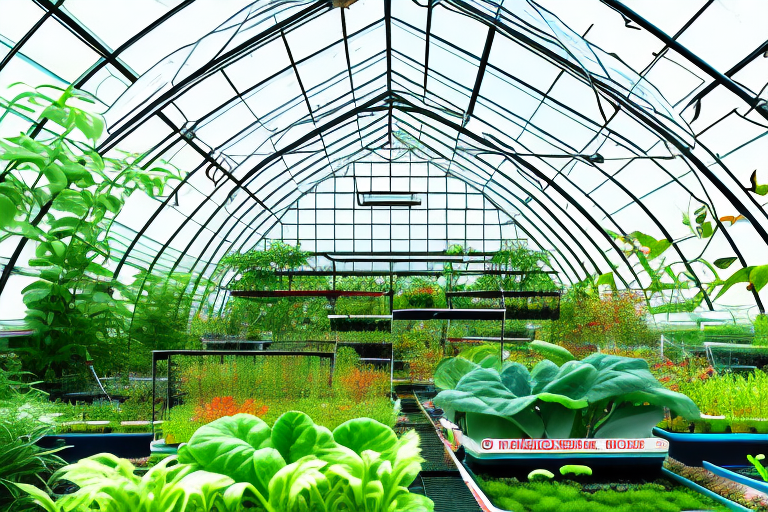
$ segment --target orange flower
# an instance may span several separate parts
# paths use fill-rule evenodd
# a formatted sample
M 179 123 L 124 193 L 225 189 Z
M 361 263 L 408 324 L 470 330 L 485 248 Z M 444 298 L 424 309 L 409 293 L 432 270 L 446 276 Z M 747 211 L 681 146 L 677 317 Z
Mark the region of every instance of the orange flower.
M 240 413 L 245 413 L 259 416 L 263 416 L 268 411 L 268 407 L 265 405 L 258 406 L 253 399 L 248 399 L 239 405 L 235 402 L 232 396 L 225 396 L 223 397 L 215 397 L 210 403 L 201 405 L 195 409 L 195 415 L 192 420 L 210 422 L 222 417 L 234 415 Z

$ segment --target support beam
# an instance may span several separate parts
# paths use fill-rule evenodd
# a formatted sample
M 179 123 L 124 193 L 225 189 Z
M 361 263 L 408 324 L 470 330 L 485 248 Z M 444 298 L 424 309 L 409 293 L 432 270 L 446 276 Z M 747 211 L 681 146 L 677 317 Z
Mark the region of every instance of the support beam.
M 678 53 L 712 78 L 716 84 L 723 86 L 741 99 L 760 114 L 764 119 L 768 120 L 768 108 L 765 103 L 758 105 L 758 99 L 752 96 L 744 89 L 732 80 L 715 69 L 710 65 L 667 34 L 618 0 L 600 0 L 604 3 L 618 12 L 626 18 L 634 22 L 655 36 L 671 49 Z

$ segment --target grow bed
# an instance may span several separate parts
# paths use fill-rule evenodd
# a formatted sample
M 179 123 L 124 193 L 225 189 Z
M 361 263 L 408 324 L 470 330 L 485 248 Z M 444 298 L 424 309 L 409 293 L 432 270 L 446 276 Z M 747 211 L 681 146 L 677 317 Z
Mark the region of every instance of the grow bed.
M 521 482 L 515 479 L 497 479 L 480 476 L 475 476 L 477 482 L 482 490 L 494 505 L 502 510 L 516 512 L 551 512 L 568 511 L 601 512 L 677 512 L 687 510 L 728 510 L 725 506 L 668 478 L 659 478 L 652 480 L 605 481 L 591 478 L 545 482 Z
M 557 320 L 560 316 L 560 301 L 561 293 L 556 291 L 547 292 L 543 291 L 515 291 L 493 290 L 491 291 L 464 291 L 446 292 L 446 296 L 449 300 L 453 298 L 486 299 L 499 299 L 506 311 L 506 319 L 533 320 Z
M 229 293 L 234 297 L 253 298 L 281 298 L 322 297 L 332 298 L 345 297 L 380 297 L 389 295 L 391 292 L 357 291 L 331 290 L 274 290 L 270 291 L 233 291 Z
M 500 321 L 504 320 L 505 314 L 505 309 L 402 309 L 400 310 L 394 310 L 392 316 L 392 320 L 495 320 Z
M 707 460 L 720 466 L 734 466 L 743 465 L 747 459 L 747 455 L 753 455 L 765 452 L 768 445 L 768 434 L 722 433 L 682 433 L 670 432 L 656 427 L 653 431 L 654 435 L 664 438 L 670 442 L 669 456 L 689 466 L 701 466 L 703 461 Z
M 466 456 L 465 463 L 472 468 L 499 476 L 523 477 L 535 469 L 544 469 L 554 472 L 564 465 L 585 465 L 593 469 L 596 475 L 605 476 L 621 475 L 628 477 L 648 476 L 658 474 L 666 457 L 669 445 L 667 441 L 658 438 L 638 439 L 484 439 L 480 444 L 464 435 L 462 441 Z
M 328 315 L 331 330 L 344 332 L 353 331 L 382 331 L 387 332 L 391 331 L 392 315 Z

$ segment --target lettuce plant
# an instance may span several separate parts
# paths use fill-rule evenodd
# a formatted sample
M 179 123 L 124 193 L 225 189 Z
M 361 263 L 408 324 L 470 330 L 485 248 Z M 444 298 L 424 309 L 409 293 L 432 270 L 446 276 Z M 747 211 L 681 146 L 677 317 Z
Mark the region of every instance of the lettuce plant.
M 651 374 L 644 360 L 597 353 L 580 361 L 572 360 L 559 366 L 548 360 L 540 362 L 530 372 L 521 364 L 512 362 L 486 366 L 459 357 L 444 362 L 435 377 L 436 384 L 444 389 L 434 398 L 434 403 L 443 408 L 451 421 L 462 423 L 468 436 L 478 442 L 485 438 L 558 438 L 581 437 L 613 438 L 617 437 L 638 438 L 650 436 L 652 428 L 663 419 L 663 407 L 668 407 L 676 414 L 691 419 L 699 417 L 699 410 L 687 396 L 665 389 Z
M 256 500 L 249 499 L 249 489 L 233 487 L 234 481 L 228 476 L 200 470 L 193 465 L 178 464 L 173 456 L 152 467 L 142 478 L 134 474 L 135 467 L 128 461 L 109 454 L 100 454 L 82 460 L 59 471 L 52 478 L 50 485 L 60 480 L 70 481 L 80 487 L 75 493 L 63 495 L 55 503 L 46 493 L 34 486 L 25 484 L 15 484 L 31 496 L 36 504 L 47 512 L 103 511 L 118 512 L 183 512 L 187 511 L 206 512 L 237 512 L 248 502 L 255 504 Z
M 347 421 L 332 431 L 317 425 L 304 413 L 293 411 L 282 415 L 271 428 L 262 420 L 252 415 L 244 414 L 221 418 L 197 430 L 188 443 L 179 447 L 179 461 L 188 465 L 224 475 L 238 482 L 229 489 L 232 496 L 252 495 L 267 512 L 294 512 L 344 510 L 352 512 L 432 512 L 432 501 L 423 496 L 410 494 L 408 488 L 422 468 L 418 435 L 412 431 L 398 439 L 392 429 L 372 419 L 362 418 Z

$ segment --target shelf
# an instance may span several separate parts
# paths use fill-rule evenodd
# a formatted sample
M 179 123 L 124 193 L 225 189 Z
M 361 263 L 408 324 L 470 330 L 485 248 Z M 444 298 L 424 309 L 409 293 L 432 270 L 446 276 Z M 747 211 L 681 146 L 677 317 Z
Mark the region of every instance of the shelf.
M 502 321 L 505 316 L 505 309 L 403 309 L 393 311 L 392 320 L 497 320 Z
M 271 290 L 267 291 L 251 290 L 230 291 L 231 296 L 235 297 L 252 298 L 279 298 L 302 297 L 325 297 L 329 298 L 348 297 L 380 297 L 389 295 L 390 292 L 358 291 L 332 290 Z
M 384 320 L 389 319 L 389 320 L 393 319 L 393 315 L 328 315 L 328 319 L 375 319 Z
M 461 338 L 447 338 L 447 341 L 453 343 L 470 343 L 493 342 L 499 342 L 501 338 L 497 337 L 463 337 Z M 504 338 L 503 341 L 505 343 L 527 343 L 533 340 L 530 338 Z
M 560 297 L 562 292 L 556 291 L 506 291 L 502 290 L 488 291 L 483 291 L 477 290 L 475 291 L 460 291 L 446 292 L 445 294 L 447 298 L 457 297 L 480 298 L 525 298 L 548 297 Z

